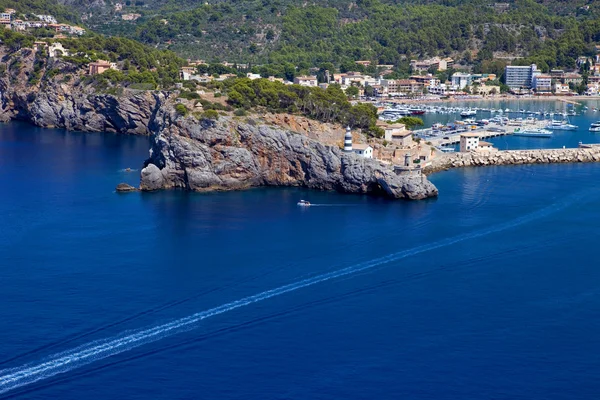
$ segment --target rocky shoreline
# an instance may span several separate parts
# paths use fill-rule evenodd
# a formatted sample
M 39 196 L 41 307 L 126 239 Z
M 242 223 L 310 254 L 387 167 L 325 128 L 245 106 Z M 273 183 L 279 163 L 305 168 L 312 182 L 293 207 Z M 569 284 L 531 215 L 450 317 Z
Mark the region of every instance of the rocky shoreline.
M 199 121 L 192 117 L 176 117 L 167 106 L 158 113 L 158 131 L 152 137 L 151 155 L 141 173 L 141 189 L 146 191 L 175 188 L 198 191 L 235 190 L 259 186 L 297 186 L 320 190 L 379 195 L 392 198 L 421 199 L 437 196 L 438 190 L 423 174 L 397 175 L 390 166 L 375 160 L 362 158 L 352 153 L 345 153 L 335 146 L 326 146 L 303 135 L 279 127 L 267 125 L 262 121 L 253 117 L 245 118 L 222 117 L 217 121 L 204 119 Z
M 423 172 L 429 174 L 454 168 L 508 165 L 537 164 L 564 163 L 583 163 L 600 162 L 600 145 L 580 148 L 549 149 L 531 150 L 512 150 L 484 153 L 455 153 L 442 155 L 434 159 L 430 165 L 424 168 Z

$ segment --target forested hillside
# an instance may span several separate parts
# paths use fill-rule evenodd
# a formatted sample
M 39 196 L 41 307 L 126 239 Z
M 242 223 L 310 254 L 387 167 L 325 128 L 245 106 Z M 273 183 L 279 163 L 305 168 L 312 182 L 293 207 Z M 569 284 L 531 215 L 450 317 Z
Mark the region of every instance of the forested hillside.
M 305 67 L 331 63 L 338 65 L 364 59 L 379 63 L 400 66 L 412 57 L 451 55 L 485 68 L 495 55 L 528 57 L 549 68 L 558 65 L 568 67 L 573 66 L 577 55 L 590 53 L 593 45 L 600 35 L 600 27 L 596 18 L 600 13 L 600 5 L 587 0 L 508 0 L 503 3 L 496 3 L 485 0 L 358 0 L 354 1 L 324 0 L 301 3 L 289 0 L 224 0 L 207 2 L 195 0 L 127 0 L 121 13 L 138 13 L 142 16 L 135 22 L 121 20 L 108 0 L 107 6 L 88 21 L 93 29 L 109 34 L 121 34 L 155 46 L 169 48 L 185 57 L 259 64 L 280 64 L 291 63 Z M 80 4 L 87 0 L 61 0 Z
M 500 3 L 484 0 L 316 0 L 308 3 L 289 0 L 92 0 L 0 0 L 0 4 L 17 8 L 44 9 L 63 18 L 73 18 L 73 9 L 84 15 L 87 26 L 98 32 L 129 37 L 158 48 L 169 49 L 187 58 L 257 64 L 270 64 L 275 72 L 299 65 L 300 69 L 332 65 L 348 70 L 355 60 L 369 60 L 376 64 L 393 64 L 399 73 L 408 72 L 408 59 L 431 56 L 450 56 L 480 71 L 491 72 L 502 69 L 505 62 L 536 62 L 545 70 L 559 66 L 569 68 L 574 67 L 576 56 L 595 53 L 594 45 L 600 40 L 600 3 L 589 0 L 506 0 Z M 139 14 L 135 21 L 123 21 L 122 15 Z

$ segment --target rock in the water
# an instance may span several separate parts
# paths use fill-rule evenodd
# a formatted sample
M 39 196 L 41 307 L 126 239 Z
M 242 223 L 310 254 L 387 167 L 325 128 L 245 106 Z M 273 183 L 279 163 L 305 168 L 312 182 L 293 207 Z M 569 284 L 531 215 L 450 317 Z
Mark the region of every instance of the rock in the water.
M 138 189 L 126 183 L 119 183 L 116 187 L 116 191 L 119 192 L 130 192 L 137 191 Z
M 140 186 L 141 190 L 150 191 L 158 190 L 165 188 L 165 181 L 162 173 L 160 169 L 154 164 L 151 163 L 141 170 L 141 184 Z

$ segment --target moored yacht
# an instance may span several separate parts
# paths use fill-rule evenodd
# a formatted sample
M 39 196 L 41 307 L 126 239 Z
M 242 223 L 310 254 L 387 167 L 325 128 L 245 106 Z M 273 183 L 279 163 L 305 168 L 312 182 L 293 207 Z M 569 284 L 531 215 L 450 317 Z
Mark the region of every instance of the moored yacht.
M 544 129 L 534 128 L 516 128 L 513 133 L 514 136 L 530 137 L 547 138 L 551 137 L 552 136 L 552 132 L 548 130 Z
M 566 131 L 576 130 L 578 127 L 575 125 L 569 124 L 568 121 L 564 120 L 563 121 L 557 120 L 552 120 L 551 123 L 546 126 L 546 129 L 555 130 L 568 130 Z
M 589 129 L 590 132 L 600 132 L 600 121 L 598 122 L 596 122 L 592 123 Z
M 460 114 L 461 117 L 469 117 L 476 116 L 477 114 L 476 110 L 468 109 L 469 110 L 462 111 Z

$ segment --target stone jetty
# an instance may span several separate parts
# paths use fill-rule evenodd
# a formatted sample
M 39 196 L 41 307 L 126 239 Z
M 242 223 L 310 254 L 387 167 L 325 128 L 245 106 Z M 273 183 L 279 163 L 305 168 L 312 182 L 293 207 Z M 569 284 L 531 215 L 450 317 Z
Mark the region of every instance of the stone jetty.
M 460 153 L 445 154 L 433 159 L 431 164 L 423 169 L 424 173 L 429 174 L 453 168 L 501 165 L 542 164 L 559 163 L 581 163 L 600 162 L 600 146 L 592 146 L 594 145 L 577 148 L 545 149 L 535 150 L 513 150 L 484 153 L 480 152 Z

